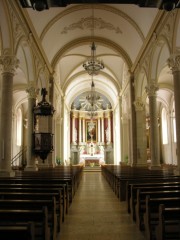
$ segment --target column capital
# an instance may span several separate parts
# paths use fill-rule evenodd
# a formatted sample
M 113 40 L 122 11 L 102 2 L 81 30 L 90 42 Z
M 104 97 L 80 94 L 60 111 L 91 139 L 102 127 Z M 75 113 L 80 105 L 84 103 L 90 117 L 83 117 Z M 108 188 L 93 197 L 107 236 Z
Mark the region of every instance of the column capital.
M 39 92 L 39 89 L 34 88 L 36 87 L 30 86 L 26 89 L 26 91 L 28 94 L 28 98 L 32 98 L 36 99 L 37 96 Z
M 156 93 L 159 89 L 158 84 L 154 81 L 153 81 L 149 83 L 148 86 L 145 87 L 147 95 L 148 95 L 148 97 L 156 96 Z
M 15 71 L 18 68 L 19 64 L 19 60 L 15 57 L 17 56 L 12 55 L 8 55 L 8 53 L 0 57 L 0 67 L 1 67 L 0 69 L 2 73 L 10 73 L 14 75 Z
M 171 68 L 172 72 L 179 71 L 180 71 L 180 54 L 175 54 L 171 56 L 168 60 L 168 66 Z
M 134 102 L 135 110 L 138 111 L 143 111 L 145 106 L 141 98 L 139 96 Z

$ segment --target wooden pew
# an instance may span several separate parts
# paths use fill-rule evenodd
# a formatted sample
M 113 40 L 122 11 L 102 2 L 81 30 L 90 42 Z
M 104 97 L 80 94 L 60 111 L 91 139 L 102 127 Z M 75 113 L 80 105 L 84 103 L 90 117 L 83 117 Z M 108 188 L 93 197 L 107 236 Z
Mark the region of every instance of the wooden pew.
M 58 203 L 60 201 L 61 209 L 62 221 L 64 221 L 65 217 L 65 215 L 68 211 L 69 206 L 68 197 L 66 198 L 65 186 L 57 187 L 59 188 L 54 188 L 53 186 L 48 188 L 49 187 L 39 187 L 32 185 L 31 187 L 31 185 L 27 187 L 28 186 L 23 185 L 20 187 L 16 187 L 16 185 L 15 184 L 13 188 L 12 185 L 10 185 L 6 187 L 6 185 L 4 186 L 1 185 L 0 188 L 0 192 L 7 192 L 24 193 L 52 193 L 58 194 L 61 198 L 61 199 L 57 199 Z M 59 209 L 59 204 L 58 207 L 57 209 Z
M 174 184 L 167 185 L 158 183 L 157 184 L 153 184 L 153 183 L 147 186 L 148 185 L 134 186 L 133 184 L 131 190 L 130 207 L 130 212 L 133 220 L 135 221 L 136 219 L 135 211 L 135 207 L 137 202 L 137 192 L 138 190 L 142 192 L 141 193 L 144 191 L 145 192 L 150 191 L 157 192 L 162 190 L 163 191 L 176 190 L 180 190 L 180 181 L 179 184 L 174 183 Z
M 22 190 L 28 189 L 26 190 L 30 189 L 32 190 L 33 188 L 36 192 L 39 188 L 42 191 L 47 191 L 48 189 L 48 193 L 50 190 L 55 191 L 62 191 L 62 199 L 64 208 L 66 211 L 67 214 L 68 212 L 69 207 L 70 203 L 70 200 L 68 188 L 68 183 L 60 184 L 46 183 L 48 184 L 40 184 L 39 181 L 27 183 L 25 180 L 25 184 L 23 180 L 22 181 L 21 183 L 1 183 L 0 181 L 0 189 L 17 188 L 17 192 L 19 188 L 20 189 L 24 189 Z
M 52 187 L 52 185 L 56 185 L 56 187 L 61 187 L 61 185 L 65 186 L 66 184 L 67 191 L 66 189 L 69 203 L 71 204 L 74 193 L 73 182 L 71 178 L 66 178 L 68 177 L 62 178 L 56 178 L 48 176 L 44 177 L 39 175 L 34 175 L 34 172 L 30 178 L 30 174 L 27 178 L 26 176 L 20 177 L 12 177 L 0 178 L 0 184 L 19 184 L 23 185 L 28 184 L 37 185 L 37 184 L 42 186 L 40 187 L 47 186 Z
M 33 222 L 29 222 L 26 224 L 25 222 L 22 226 L 20 225 L 17 226 L 17 225 L 0 226 L 0 236 L 3 236 L 3 240 L 10 240 L 14 239 L 23 240 L 35 240 L 34 225 L 34 223 Z
M 41 201 L 46 200 L 51 200 L 51 202 L 54 196 L 56 200 L 56 210 L 58 221 L 58 231 L 60 231 L 62 222 L 63 222 L 63 217 L 61 203 L 61 192 L 54 193 L 50 192 L 49 193 L 47 192 L 4 192 L 0 191 L 0 199 L 7 200 L 11 200 L 9 199 L 16 200 L 37 200 Z
M 146 196 L 150 195 L 150 198 L 157 198 L 164 197 L 162 198 L 171 197 L 180 197 L 180 190 L 176 190 L 162 191 L 142 191 L 139 189 L 138 188 L 137 195 L 137 203 L 135 207 L 136 223 L 139 229 L 140 230 L 144 230 L 144 215 L 146 208 L 145 202 L 146 198 Z
M 171 181 L 173 178 L 173 181 L 180 180 L 180 176 L 174 176 L 172 168 L 169 169 L 151 170 L 146 167 L 147 168 L 141 167 L 135 167 L 125 166 L 127 167 L 108 165 L 103 165 L 102 167 L 102 171 L 103 175 L 106 179 L 119 199 L 121 200 L 119 201 L 124 201 L 126 200 L 126 196 L 127 182 L 134 182 L 138 183 L 139 182 L 158 181 L 162 181 L 166 178 L 166 181 Z
M 169 186 L 180 185 L 180 178 L 179 181 L 177 181 L 172 180 L 170 181 L 166 179 L 150 179 L 149 182 L 133 183 L 129 181 L 127 182 L 126 191 L 126 197 L 127 209 L 128 213 L 131 213 L 131 206 L 135 205 L 134 204 L 134 201 L 136 205 L 136 203 L 137 189 L 140 187 L 145 187 L 143 188 L 150 187 L 156 186 L 154 187 L 160 186 L 164 187 L 165 186 Z
M 50 229 L 50 231 L 51 239 L 56 240 L 57 235 L 60 230 L 58 224 L 57 212 L 56 207 L 56 200 L 54 196 L 52 200 L 34 200 L 24 199 L 26 200 L 18 199 L 0 199 L 0 209 L 4 209 L 11 210 L 15 209 L 15 208 L 19 210 L 40 210 L 44 207 L 47 207 L 48 211 L 48 222 Z
M 159 223 L 156 228 L 156 239 L 159 240 L 179 240 L 180 238 L 180 207 L 176 208 L 172 207 L 173 208 L 166 208 L 164 204 L 160 204 L 159 209 Z
M 9 210 L 5 209 L 0 209 L 0 226 L 11 226 L 16 224 L 17 227 L 19 225 L 22 226 L 24 222 L 26 226 L 28 222 L 33 222 L 34 224 L 35 239 L 44 240 L 50 240 L 50 232 L 48 224 L 48 212 L 47 207 L 43 207 L 43 209 L 41 210 L 25 210 L 13 209 Z
M 148 194 L 146 197 L 146 207 L 144 215 L 144 219 L 145 231 L 146 236 L 148 240 L 153 240 L 155 236 L 155 228 L 157 225 L 159 221 L 159 208 L 160 204 L 164 204 L 167 207 L 180 207 L 180 197 L 168 198 L 161 198 L 163 197 L 157 198 L 150 198 L 150 197 Z

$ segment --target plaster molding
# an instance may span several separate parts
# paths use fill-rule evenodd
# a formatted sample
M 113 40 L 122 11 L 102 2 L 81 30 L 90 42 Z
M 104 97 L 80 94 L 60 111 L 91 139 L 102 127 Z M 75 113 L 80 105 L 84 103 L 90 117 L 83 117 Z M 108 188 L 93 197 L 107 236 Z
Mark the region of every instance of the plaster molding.
M 19 60 L 15 57 L 17 56 L 11 55 L 10 54 L 10 49 L 4 49 L 2 56 L 0 58 L 1 72 L 4 73 L 10 73 L 14 75 L 16 70 L 19 66 Z
M 96 29 L 99 30 L 106 29 L 111 31 L 115 31 L 116 34 L 122 34 L 122 32 L 119 27 L 117 27 L 113 26 L 113 24 L 106 22 L 101 18 L 90 16 L 91 17 L 81 18 L 78 22 L 74 23 L 73 23 L 68 26 L 64 27 L 64 28 L 61 32 L 61 34 L 67 34 L 69 30 L 70 31 L 77 29 L 81 29 L 82 30 L 87 29 L 92 30 Z

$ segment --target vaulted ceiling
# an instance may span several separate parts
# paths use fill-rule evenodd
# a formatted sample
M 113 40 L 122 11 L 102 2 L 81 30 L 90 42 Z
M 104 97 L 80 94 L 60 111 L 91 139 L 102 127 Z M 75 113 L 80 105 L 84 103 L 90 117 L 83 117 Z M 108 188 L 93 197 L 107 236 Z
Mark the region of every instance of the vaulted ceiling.
M 107 96 L 112 105 L 116 105 L 116 100 L 122 85 L 122 82 L 128 70 L 133 68 L 137 64 L 140 53 L 145 46 L 148 37 L 162 12 L 155 8 L 140 8 L 138 5 L 132 4 L 71 4 L 65 7 L 53 7 L 43 11 L 36 11 L 31 8 L 23 8 L 24 12 L 32 31 L 46 57 L 48 62 L 58 72 L 61 87 L 65 94 L 67 103 L 70 106 L 77 95 L 82 94 L 90 89 L 91 77 L 84 71 L 83 64 L 91 54 L 92 35 L 97 48 L 96 53 L 97 57 L 104 61 L 105 68 L 95 78 L 95 82 L 96 90 L 103 95 Z M 92 32 L 92 18 L 93 20 L 93 35 Z

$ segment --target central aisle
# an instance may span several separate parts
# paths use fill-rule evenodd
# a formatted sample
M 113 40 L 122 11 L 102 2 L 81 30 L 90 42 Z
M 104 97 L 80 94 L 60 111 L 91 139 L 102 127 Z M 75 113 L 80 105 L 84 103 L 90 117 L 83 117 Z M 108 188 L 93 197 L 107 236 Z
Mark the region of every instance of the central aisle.
M 65 219 L 65 222 L 63 223 L 60 235 L 60 240 L 143 240 L 145 239 L 143 235 L 137 228 L 135 224 L 131 219 L 130 215 L 127 213 L 126 208 L 125 202 L 120 202 L 104 178 L 101 172 L 84 172 L 81 182 L 70 207 L 69 212 Z

